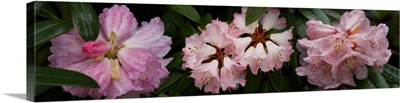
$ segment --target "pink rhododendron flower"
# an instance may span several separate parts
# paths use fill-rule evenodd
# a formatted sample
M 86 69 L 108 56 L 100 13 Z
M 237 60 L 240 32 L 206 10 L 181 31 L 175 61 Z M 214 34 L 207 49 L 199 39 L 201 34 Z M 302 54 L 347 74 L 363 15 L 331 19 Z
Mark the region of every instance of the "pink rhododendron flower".
M 298 40 L 297 47 L 302 54 L 300 56 L 300 63 L 302 66 L 296 69 L 298 75 L 303 76 L 307 76 L 309 83 L 320 87 L 324 87 L 324 89 L 335 88 L 342 84 L 346 84 L 352 86 L 356 86 L 353 79 L 353 76 L 359 80 L 367 78 L 367 65 L 375 67 L 378 71 L 382 71 L 381 66 L 387 62 L 391 54 L 390 50 L 388 50 L 388 40 L 385 38 L 389 28 L 384 24 L 380 24 L 377 26 L 370 26 L 370 21 L 365 16 L 364 12 L 360 10 L 352 10 L 354 11 L 344 13 L 341 18 L 339 23 L 335 22 L 330 25 L 324 24 L 320 21 L 315 20 L 311 20 L 306 23 L 307 27 L 306 33 L 309 39 L 305 38 Z
M 250 34 L 250 37 L 240 37 L 236 39 L 231 47 L 232 48 L 236 48 L 232 58 L 239 61 L 242 66 L 246 66 L 249 65 L 253 74 L 257 74 L 259 69 L 264 72 L 267 72 L 271 70 L 277 70 L 281 68 L 284 62 L 288 62 L 290 60 L 290 56 L 294 51 L 291 45 L 288 40 L 292 38 L 292 27 L 288 30 L 281 33 L 266 34 L 269 30 L 274 29 L 282 29 L 286 27 L 286 19 L 282 17 L 279 18 L 280 13 L 279 9 L 271 8 L 265 13 L 261 17 L 260 19 L 246 26 L 245 20 L 245 16 L 247 8 L 243 6 L 241 14 L 235 13 L 233 23 L 239 29 L 234 32 L 240 32 L 241 30 L 241 34 Z M 238 37 L 236 34 L 232 36 Z
M 135 17 L 125 5 L 115 5 L 110 8 L 105 8 L 99 16 L 100 26 L 100 30 L 98 38 L 94 41 L 85 42 L 80 36 L 76 29 L 76 28 L 65 34 L 59 36 L 51 40 L 52 44 L 50 50 L 52 53 L 49 57 L 50 67 L 61 68 L 81 72 L 91 77 L 99 84 L 100 88 L 96 89 L 84 88 L 68 86 L 64 86 L 64 90 L 74 95 L 82 97 L 86 96 L 90 96 L 94 98 L 100 98 L 105 95 L 108 98 L 115 98 L 128 93 L 147 94 L 154 91 L 154 89 L 159 87 L 163 79 L 167 77 L 169 73 L 165 67 L 173 58 L 163 59 L 163 58 L 169 51 L 171 49 L 170 45 L 172 44 L 171 37 L 163 36 L 164 30 L 164 26 L 159 17 L 155 17 L 148 22 L 142 22 L 142 25 L 139 29 Z
M 210 92 L 214 94 L 218 94 L 221 87 L 223 91 L 239 88 L 238 87 L 239 84 L 243 86 L 245 85 L 245 66 L 240 65 L 235 61 L 230 58 L 231 53 L 235 49 L 230 48 L 236 38 L 232 34 L 232 27 L 226 23 L 218 20 L 213 20 L 210 24 L 206 25 L 206 29 L 202 33 L 201 35 L 195 34 L 185 39 L 186 46 L 182 50 L 184 54 L 183 59 L 184 63 L 182 68 L 188 68 L 192 69 L 190 77 L 194 78 L 195 86 L 202 90 L 203 86 L 205 92 Z

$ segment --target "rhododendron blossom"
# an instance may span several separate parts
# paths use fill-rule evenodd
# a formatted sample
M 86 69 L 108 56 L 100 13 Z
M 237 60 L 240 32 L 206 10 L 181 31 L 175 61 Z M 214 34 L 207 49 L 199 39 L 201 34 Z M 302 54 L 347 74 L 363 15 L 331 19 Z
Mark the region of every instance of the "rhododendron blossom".
M 370 26 L 370 22 L 368 18 L 366 18 L 364 12 L 360 10 L 352 10 L 354 11 L 344 13 L 339 22 L 335 22 L 330 25 L 324 24 L 320 21 L 315 20 L 311 20 L 306 23 L 307 27 L 306 33 L 309 39 L 305 38 L 298 40 L 297 47 L 301 53 L 300 60 L 301 67 L 296 68 L 298 76 L 307 76 L 309 83 L 320 87 L 324 87 L 324 89 L 335 88 L 343 84 L 346 84 L 352 86 L 356 86 L 352 76 L 359 80 L 367 78 L 368 73 L 367 66 L 371 66 L 381 72 L 382 72 L 381 66 L 386 63 L 387 63 L 391 53 L 388 49 L 388 41 L 386 37 L 389 28 L 384 24 L 380 24 L 377 26 Z
M 150 20 L 150 22 L 142 22 L 140 27 L 138 29 L 138 24 L 132 12 L 124 5 L 114 5 L 113 7 L 104 9 L 102 13 L 99 15 L 100 27 L 98 38 L 94 41 L 85 42 L 80 36 L 76 28 L 51 40 L 52 44 L 50 50 L 52 54 L 48 58 L 50 62 L 50 67 L 61 68 L 75 71 L 83 73 L 91 77 L 99 84 L 100 88 L 95 89 L 67 86 L 63 86 L 64 90 L 71 93 L 73 95 L 82 97 L 86 96 L 90 96 L 93 98 L 100 98 L 104 96 L 107 98 L 115 98 L 126 94 L 129 92 L 133 92 L 139 94 L 148 94 L 158 88 L 163 80 L 167 77 L 169 73 L 165 67 L 173 58 L 163 59 L 163 58 L 169 51 L 171 49 L 170 45 L 172 44 L 171 37 L 163 36 L 164 30 L 164 25 L 160 18 L 156 17 Z
M 279 33 L 270 34 L 266 34 L 269 30 L 274 29 L 282 29 L 286 27 L 286 19 L 283 17 L 279 18 L 280 13 L 279 9 L 272 8 L 268 9 L 267 13 L 262 14 L 260 19 L 246 26 L 245 20 L 245 16 L 247 8 L 243 6 L 241 14 L 235 13 L 233 22 L 237 29 L 231 30 L 236 32 L 231 35 L 237 38 L 231 46 L 231 48 L 236 48 L 236 50 L 232 55 L 234 60 L 238 60 L 241 66 L 245 66 L 249 65 L 253 74 L 257 74 L 260 68 L 263 72 L 267 72 L 271 70 L 277 70 L 281 68 L 284 62 L 288 62 L 290 60 L 290 56 L 294 51 L 291 45 L 288 40 L 292 38 L 292 28 L 286 31 Z M 248 37 L 238 37 L 240 36 L 247 36 L 246 34 L 251 35 Z
M 195 34 L 185 39 L 186 46 L 182 50 L 184 54 L 183 59 L 184 63 L 182 68 L 188 68 L 192 69 L 190 77 L 194 78 L 195 86 L 202 90 L 203 86 L 205 92 L 211 92 L 218 95 L 220 87 L 224 91 L 238 88 L 238 84 L 245 86 L 245 66 L 240 65 L 235 61 L 230 58 L 230 54 L 227 53 L 229 49 L 229 45 L 233 45 L 233 41 L 234 37 L 231 36 L 231 26 L 224 22 L 217 20 L 213 20 L 211 24 L 206 25 L 206 29 L 202 33 L 201 35 Z

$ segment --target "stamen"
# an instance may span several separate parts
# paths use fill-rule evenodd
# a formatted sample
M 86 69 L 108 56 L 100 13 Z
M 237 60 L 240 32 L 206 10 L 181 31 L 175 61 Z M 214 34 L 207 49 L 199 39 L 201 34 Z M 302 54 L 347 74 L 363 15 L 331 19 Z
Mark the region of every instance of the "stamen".
M 335 49 L 340 49 L 342 44 L 343 44 L 343 40 L 342 40 L 338 38 L 336 38 L 336 42 L 337 40 L 335 47 Z
M 96 56 L 95 61 L 97 61 L 98 62 L 103 60 L 104 56 L 105 55 L 101 55 L 97 57 Z
M 211 77 L 210 73 L 206 73 L 204 77 L 202 79 L 201 77 L 202 84 L 206 85 L 206 83 L 207 85 Z
M 106 54 L 108 58 L 113 59 L 114 59 L 117 53 L 120 48 L 117 47 L 117 40 L 118 40 L 117 36 L 113 30 L 110 35 L 110 41 L 109 39 L 110 46 L 110 50 L 106 53 L 108 54 Z
M 350 42 L 354 45 L 352 48 L 353 49 L 357 48 L 357 43 L 355 41 L 351 40 Z
M 111 75 L 112 79 L 118 79 L 120 76 L 120 70 L 119 65 L 120 67 L 118 60 L 111 60 Z
M 143 77 L 147 82 L 148 78 L 142 74 L 140 74 L 142 78 Z

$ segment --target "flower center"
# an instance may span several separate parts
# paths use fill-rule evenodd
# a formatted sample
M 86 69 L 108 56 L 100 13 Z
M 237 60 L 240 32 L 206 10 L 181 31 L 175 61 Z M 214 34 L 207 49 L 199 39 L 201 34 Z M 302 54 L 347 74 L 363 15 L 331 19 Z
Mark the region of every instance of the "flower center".
M 228 55 L 223 52 L 224 50 L 224 48 L 218 48 L 217 46 L 209 44 L 208 42 L 207 45 L 209 45 L 213 47 L 215 50 L 216 48 L 216 53 L 212 55 L 209 56 L 208 59 L 204 60 L 203 63 L 207 63 L 213 61 L 213 60 L 217 60 L 218 62 L 218 72 L 219 72 L 223 65 L 223 61 L 224 57 L 225 57 Z
M 120 76 L 120 65 L 117 57 L 116 56 L 118 52 L 123 46 L 119 46 L 117 45 L 118 43 L 118 39 L 116 34 L 113 30 L 110 35 L 109 42 L 110 47 L 107 53 L 106 52 L 106 57 L 110 59 L 111 63 L 111 78 L 114 79 L 118 79 Z
M 110 36 L 109 41 L 110 48 L 108 52 L 106 54 L 107 58 L 112 59 L 116 59 L 116 56 L 118 52 L 123 46 L 117 46 L 118 42 L 117 43 L 118 38 L 117 40 L 117 34 L 116 36 L 115 32 L 112 31 Z
M 268 51 L 267 47 L 265 43 L 268 41 L 270 41 L 275 44 L 279 46 L 280 45 L 270 39 L 270 35 L 265 35 L 265 34 L 267 31 L 263 29 L 262 25 L 259 23 L 258 27 L 256 27 L 255 31 L 252 35 L 251 33 L 250 36 L 252 39 L 251 43 L 250 43 L 249 47 L 246 48 L 246 51 L 250 46 L 255 47 L 256 47 L 258 43 L 261 43 L 262 44 L 264 49 L 267 54 L 268 52 Z
M 360 27 L 356 27 L 353 31 L 347 30 L 345 34 L 345 37 L 348 38 L 353 35 L 354 35 L 358 34 Z M 355 41 L 351 40 L 350 41 L 354 46 L 351 48 L 353 49 L 357 48 L 357 45 Z

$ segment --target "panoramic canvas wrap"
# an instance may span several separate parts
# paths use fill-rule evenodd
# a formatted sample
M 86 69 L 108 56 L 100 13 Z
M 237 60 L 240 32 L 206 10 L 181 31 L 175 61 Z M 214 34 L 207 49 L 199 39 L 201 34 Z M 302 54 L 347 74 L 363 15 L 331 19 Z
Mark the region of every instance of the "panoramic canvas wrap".
M 298 8 L 219 6 L 195 5 L 176 5 L 120 3 L 56 2 L 32 2 L 27 4 L 27 99 L 34 101 L 54 101 L 133 98 L 215 95 L 255 93 L 293 92 L 384 88 L 399 88 L 399 12 L 382 10 Z

